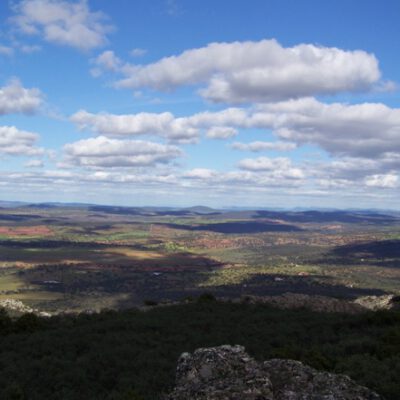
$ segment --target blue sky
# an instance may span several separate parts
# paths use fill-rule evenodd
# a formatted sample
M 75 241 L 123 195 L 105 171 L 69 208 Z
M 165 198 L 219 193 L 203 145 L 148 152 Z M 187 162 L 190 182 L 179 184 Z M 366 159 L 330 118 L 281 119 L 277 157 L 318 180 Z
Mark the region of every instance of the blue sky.
M 276 207 L 399 208 L 400 180 L 400 46 L 400 1 L 365 1 L 269 0 L 234 1 L 154 0 L 148 1 L 110 0 L 13 0 L 0 3 L 1 28 L 0 33 L 0 198 L 4 200 L 36 201 L 91 202 L 109 204 L 186 206 L 201 204 L 217 207 L 241 206 Z

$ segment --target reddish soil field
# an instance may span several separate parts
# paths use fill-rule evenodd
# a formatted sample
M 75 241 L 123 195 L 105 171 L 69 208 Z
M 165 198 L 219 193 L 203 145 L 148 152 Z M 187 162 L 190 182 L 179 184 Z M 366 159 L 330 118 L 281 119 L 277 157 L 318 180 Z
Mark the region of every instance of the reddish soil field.
M 53 234 L 53 231 L 46 226 L 42 225 L 37 226 L 17 227 L 0 227 L 0 235 L 15 236 L 48 236 Z

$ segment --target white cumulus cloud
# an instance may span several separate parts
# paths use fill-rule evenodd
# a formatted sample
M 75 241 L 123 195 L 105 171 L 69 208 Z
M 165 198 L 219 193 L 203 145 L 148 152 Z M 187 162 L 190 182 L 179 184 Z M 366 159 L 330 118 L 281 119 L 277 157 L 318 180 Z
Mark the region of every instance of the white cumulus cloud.
M 274 39 L 268 40 L 225 43 L 213 43 L 201 48 L 187 50 L 178 55 L 166 57 L 148 65 L 125 65 L 120 71 L 125 77 L 117 82 L 117 87 L 134 88 L 147 87 L 158 90 L 168 90 L 186 85 L 205 85 L 200 92 L 206 98 L 213 101 L 230 103 L 274 101 L 320 94 L 332 94 L 345 91 L 358 91 L 368 89 L 380 79 L 378 63 L 374 55 L 361 50 L 350 51 L 329 47 L 316 46 L 312 44 L 301 44 L 293 47 L 285 48 Z
M 182 176 L 185 178 L 194 179 L 208 179 L 216 177 L 217 173 L 216 171 L 210 169 L 204 168 L 196 168 L 185 172 Z
M 0 154 L 13 155 L 15 156 L 20 155 L 31 156 L 35 156 L 44 154 L 44 150 L 35 146 L 35 145 L 39 138 L 38 134 L 27 131 L 20 130 L 13 126 L 0 126 Z
M 369 176 L 365 178 L 365 182 L 366 186 L 370 187 L 387 188 L 395 188 L 398 186 L 399 182 L 399 177 L 397 174 L 391 173 L 387 173 L 389 174 L 377 174 Z
M 90 130 L 101 135 L 114 136 L 143 135 L 155 135 L 164 137 L 169 140 L 183 143 L 195 141 L 198 136 L 198 130 L 189 125 L 186 118 L 175 118 L 173 114 L 169 112 L 159 113 L 146 113 L 144 112 L 136 114 L 119 115 L 104 113 L 93 114 L 83 110 L 81 110 L 71 116 L 71 121 L 75 123 L 80 130 Z
M 111 29 L 110 25 L 106 23 L 106 17 L 103 13 L 90 11 L 87 0 L 72 1 L 56 0 L 22 0 L 14 6 L 16 14 L 11 21 L 21 33 L 29 35 L 41 35 L 46 41 L 58 44 L 70 46 L 82 50 L 88 50 L 99 47 L 107 43 L 107 39 L 106 35 Z
M 305 174 L 301 168 L 295 167 L 292 165 L 292 161 L 288 158 L 283 157 L 273 158 L 263 157 L 259 157 L 254 159 L 249 158 L 241 160 L 238 164 L 239 168 L 246 171 L 258 172 L 263 172 L 267 171 L 272 172 L 274 176 L 278 177 L 282 177 L 292 179 L 303 179 L 305 176 Z
M 227 139 L 236 136 L 238 133 L 237 129 L 230 127 L 221 127 L 217 126 L 209 129 L 206 134 L 207 137 L 213 139 Z
M 262 141 L 253 141 L 255 142 L 245 143 L 237 142 L 233 143 L 230 147 L 236 150 L 256 152 L 269 151 L 290 151 L 296 149 L 297 145 L 294 143 L 279 141 L 270 142 Z
M 7 85 L 0 88 L 0 115 L 16 113 L 31 114 L 38 110 L 43 101 L 43 96 L 39 89 L 34 88 L 28 89 L 23 87 L 21 83 L 18 79 L 12 79 Z
M 96 72 L 97 70 L 99 74 L 101 74 L 103 70 L 112 71 L 118 71 L 122 64 L 122 61 L 117 57 L 113 51 L 109 50 L 103 52 L 99 55 L 93 60 L 92 59 L 93 64 L 95 64 L 97 68 L 95 70 Z
M 302 98 L 304 99 L 293 100 L 260 106 L 256 112 L 251 115 L 249 125 L 273 129 L 279 137 L 300 144 L 311 143 L 319 146 L 332 154 L 343 156 L 362 157 L 374 158 L 390 151 L 400 152 L 400 109 L 391 108 L 381 103 L 364 103 L 355 105 L 339 103 L 325 104 L 313 98 Z
M 29 168 L 40 168 L 44 166 L 44 164 L 42 160 L 38 159 L 34 159 L 27 161 L 24 165 L 24 167 Z
M 88 167 L 128 167 L 153 166 L 159 163 L 168 163 L 184 154 L 178 147 L 174 146 L 145 141 L 125 140 L 111 139 L 100 135 L 99 137 L 81 140 L 64 146 L 64 150 L 66 154 L 66 164 Z

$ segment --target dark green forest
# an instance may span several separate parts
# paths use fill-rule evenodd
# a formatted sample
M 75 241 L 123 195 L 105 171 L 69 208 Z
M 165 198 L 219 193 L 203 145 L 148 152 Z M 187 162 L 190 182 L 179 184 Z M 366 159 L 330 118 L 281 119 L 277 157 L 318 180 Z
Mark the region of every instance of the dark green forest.
M 42 319 L 32 314 L 27 314 L 12 320 L 3 309 L 0 314 L 0 398 L 7 400 L 40 400 L 47 399 L 60 400 L 91 399 L 102 400 L 157 400 L 173 386 L 177 359 L 182 352 L 204 347 L 226 344 L 242 344 L 255 359 L 288 358 L 300 360 L 318 369 L 348 374 L 359 383 L 368 386 L 390 400 L 398 399 L 400 391 L 400 313 L 395 311 L 383 311 L 352 315 L 333 313 L 317 313 L 306 310 L 281 310 L 260 304 L 235 304 L 218 302 L 206 296 L 187 304 L 155 308 L 149 311 L 140 311 L 136 309 L 120 311 L 104 311 L 98 314 L 65 315 Z

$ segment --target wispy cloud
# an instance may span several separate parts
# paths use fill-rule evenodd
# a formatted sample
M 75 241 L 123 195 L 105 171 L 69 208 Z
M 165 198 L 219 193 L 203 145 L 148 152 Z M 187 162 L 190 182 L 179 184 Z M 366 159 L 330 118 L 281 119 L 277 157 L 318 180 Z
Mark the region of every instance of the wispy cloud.
M 183 12 L 181 5 L 181 4 L 178 3 L 178 0 L 165 0 L 165 6 L 167 14 L 175 17 L 181 15 Z

